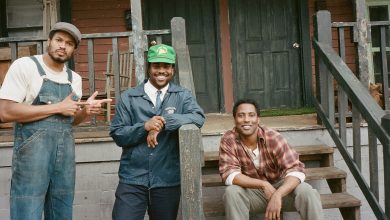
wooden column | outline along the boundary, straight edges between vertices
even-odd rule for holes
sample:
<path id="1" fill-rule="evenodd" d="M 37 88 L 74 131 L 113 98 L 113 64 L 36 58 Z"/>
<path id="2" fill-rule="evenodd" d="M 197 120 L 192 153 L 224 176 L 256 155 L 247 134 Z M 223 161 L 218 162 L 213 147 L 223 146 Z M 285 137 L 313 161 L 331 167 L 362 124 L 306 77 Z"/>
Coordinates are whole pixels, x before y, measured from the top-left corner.
<path id="1" fill-rule="evenodd" d="M 316 54 L 316 78 L 317 98 L 320 102 L 332 126 L 334 126 L 334 99 L 333 78 L 325 64 L 322 60 L 318 58 Z M 329 11 L 322 10 L 316 13 L 315 22 L 315 37 L 317 41 L 323 43 L 327 45 L 332 46 L 332 38 L 331 21 L 331 17 Z"/>
<path id="2" fill-rule="evenodd" d="M 137 85 L 141 84 L 144 81 L 145 77 L 145 63 L 144 52 L 145 52 L 144 48 L 145 42 L 144 44 L 143 30 L 142 13 L 141 4 L 141 0 L 132 0 L 130 1 L 131 7 L 131 18 L 132 22 L 133 42 L 135 66 L 135 73 L 136 81 Z"/>
<path id="3" fill-rule="evenodd" d="M 369 83 L 368 57 L 369 46 L 368 45 L 368 28 L 367 24 L 368 24 L 366 1 L 364 0 L 354 0 L 355 13 L 356 19 L 356 29 L 354 32 L 358 35 L 354 37 L 357 39 L 358 64 L 359 78 L 363 85 L 368 89 Z"/>
<path id="4" fill-rule="evenodd" d="M 194 84 L 191 64 L 189 51 L 186 42 L 186 33 L 185 20 L 180 17 L 174 17 L 171 21 L 171 26 L 172 46 L 175 48 L 176 54 L 177 73 L 179 77 L 179 85 L 191 91 L 194 97 L 196 97 L 195 87 Z"/>
<path id="5" fill-rule="evenodd" d="M 52 26 L 58 21 L 57 12 L 57 4 L 56 0 L 43 0 L 43 36 L 48 36 L 49 32 L 50 31 Z"/>
<path id="6" fill-rule="evenodd" d="M 179 138 L 180 158 L 181 180 L 181 195 L 182 215 L 182 219 L 187 220 L 204 220 L 203 208 L 202 191 L 202 186 L 201 179 L 202 181 L 201 166 L 201 134 L 199 128 L 192 124 L 182 126 L 179 130 Z"/>

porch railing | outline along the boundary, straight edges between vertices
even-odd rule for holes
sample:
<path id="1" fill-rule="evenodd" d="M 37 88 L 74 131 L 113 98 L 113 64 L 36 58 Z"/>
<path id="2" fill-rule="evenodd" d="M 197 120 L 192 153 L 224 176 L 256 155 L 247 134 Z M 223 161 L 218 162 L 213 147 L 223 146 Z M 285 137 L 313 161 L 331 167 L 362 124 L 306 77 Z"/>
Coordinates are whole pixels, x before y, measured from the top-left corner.
<path id="1" fill-rule="evenodd" d="M 110 49 L 112 52 L 112 57 L 115 93 L 116 101 L 120 95 L 119 50 L 124 47 L 133 52 L 133 45 L 137 45 L 137 52 L 145 53 L 148 49 L 148 43 L 140 44 L 142 42 L 148 42 L 154 40 L 161 44 L 163 36 L 172 36 L 172 45 L 175 47 L 177 55 L 177 72 L 175 80 L 182 86 L 190 90 L 195 96 L 195 90 L 192 76 L 192 72 L 189 51 L 186 43 L 185 26 L 185 22 L 183 18 L 173 18 L 171 22 L 171 29 L 159 30 L 143 30 L 140 42 L 135 42 L 131 32 L 102 33 L 86 34 L 82 35 L 83 41 L 87 41 L 86 51 L 87 63 L 86 79 L 88 80 L 88 92 L 90 96 L 96 89 L 95 83 L 97 79 L 95 60 L 96 41 L 104 40 L 107 45 L 107 40 L 111 40 L 111 48 L 106 47 L 107 51 L 103 53 L 100 50 L 100 54 L 106 54 Z M 200 129 L 193 125 L 184 125 L 179 130 L 180 162 L 181 169 L 182 215 L 183 219 L 204 219 L 201 184 L 201 140 Z M 45 49 L 45 45 L 47 38 L 37 37 L 35 38 L 0 38 L 0 43 L 8 43 L 11 49 L 11 61 L 17 60 L 18 54 L 18 46 L 28 43 L 32 43 L 37 45 L 37 54 L 42 54 Z M 84 132 L 90 131 L 94 128 L 98 130 L 108 130 L 108 125 L 97 126 L 96 117 L 92 117 L 90 127 L 80 128 L 74 129 Z M 139 69 L 144 69 L 146 62 L 135 55 L 137 65 L 145 65 Z M 13 131 L 9 130 L 0 131 L 0 135 L 12 136 Z M 136 74 L 137 79 L 137 83 L 142 82 L 143 75 Z"/>
<path id="2" fill-rule="evenodd" d="M 365 197 L 372 209 L 378 219 L 390 219 L 390 138 L 389 134 L 390 130 L 390 117 L 373 99 L 366 87 L 358 79 L 350 69 L 345 62 L 345 48 L 343 40 L 344 27 L 348 26 L 354 29 L 355 23 L 332 23 L 329 11 L 320 11 L 316 13 L 315 26 L 315 36 L 313 43 L 316 59 L 316 96 L 314 99 L 314 103 L 321 121 L 326 127 L 346 163 Z M 369 173 L 369 185 L 366 177 L 362 173 L 361 163 L 362 159 L 360 138 L 361 118 L 367 123 L 368 129 Z M 347 127 L 346 118 L 349 112 L 348 108 L 352 108 L 353 156 L 348 152 L 346 139 Z M 383 182 L 379 181 L 378 156 L 378 147 L 377 140 L 378 138 L 382 145 L 383 165 Z M 332 27 L 338 28 L 339 40 L 339 56 L 332 46 Z M 379 189 L 379 185 L 384 186 L 384 210 L 380 204 Z M 387 71 L 385 67 L 382 71 L 383 79 L 387 79 Z M 382 27 L 388 25 L 387 23 L 372 23 L 371 26 L 378 25 Z M 334 82 L 337 82 L 338 87 L 336 95 L 334 94 Z M 338 111 L 336 115 L 335 108 L 335 96 L 337 97 Z M 386 84 L 387 80 L 383 80 L 384 91 Z M 385 41 L 385 36 L 383 33 L 381 42 Z M 335 116 L 337 115 L 338 123 L 335 123 Z M 382 60 L 386 65 L 386 57 Z M 337 124 L 338 126 L 338 132 L 336 129 Z"/>

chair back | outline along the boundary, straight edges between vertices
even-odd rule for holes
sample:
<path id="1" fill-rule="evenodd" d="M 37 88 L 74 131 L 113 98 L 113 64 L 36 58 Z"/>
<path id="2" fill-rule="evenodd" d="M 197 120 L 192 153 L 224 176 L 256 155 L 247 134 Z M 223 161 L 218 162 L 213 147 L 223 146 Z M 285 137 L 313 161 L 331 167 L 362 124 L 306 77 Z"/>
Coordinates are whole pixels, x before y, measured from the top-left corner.
<path id="1" fill-rule="evenodd" d="M 112 51 L 109 51 L 107 56 L 106 79 L 107 86 L 106 88 L 106 92 L 112 91 L 114 88 L 114 75 L 113 73 L 114 65 L 119 65 L 120 90 L 121 92 L 131 87 L 132 81 L 133 58 L 133 54 L 129 51 L 121 51 L 120 50 L 118 59 L 119 63 L 117 64 L 113 63 L 113 55 Z"/>
<path id="2" fill-rule="evenodd" d="M 133 54 L 129 51 L 119 51 L 118 63 L 113 63 L 113 55 L 112 51 L 109 51 L 107 57 L 106 78 L 106 86 L 105 91 L 106 89 L 107 98 L 116 98 L 115 92 L 115 88 L 114 83 L 115 77 L 113 71 L 115 69 L 115 65 L 119 65 L 120 92 L 124 91 L 131 87 L 132 83 L 133 58 Z M 106 114 L 107 122 L 110 123 L 111 119 L 111 113 L 116 111 L 112 109 L 116 105 L 112 103 L 107 103 L 107 109 Z"/>

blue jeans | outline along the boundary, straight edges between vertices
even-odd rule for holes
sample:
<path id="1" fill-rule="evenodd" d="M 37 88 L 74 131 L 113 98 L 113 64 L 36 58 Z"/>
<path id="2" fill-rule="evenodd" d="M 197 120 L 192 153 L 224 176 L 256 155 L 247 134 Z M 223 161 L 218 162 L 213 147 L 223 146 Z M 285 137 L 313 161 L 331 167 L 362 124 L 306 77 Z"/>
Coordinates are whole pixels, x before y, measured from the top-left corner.
<path id="1" fill-rule="evenodd" d="M 75 162 L 74 141 L 71 122 L 69 119 L 61 116 L 54 115 L 43 120 L 35 122 L 15 125 L 15 138 L 12 167 L 11 196 L 10 200 L 11 206 L 11 220 L 41 220 L 43 209 L 46 220 L 68 220 L 72 219 L 72 207 L 74 195 L 75 175 Z"/>
<path id="2" fill-rule="evenodd" d="M 116 198 L 112 214 L 113 220 L 143 220 L 147 209 L 150 220 L 176 220 L 177 216 L 181 193 L 180 186 L 155 188 L 149 189 L 144 186 L 119 183 L 115 194 Z"/>

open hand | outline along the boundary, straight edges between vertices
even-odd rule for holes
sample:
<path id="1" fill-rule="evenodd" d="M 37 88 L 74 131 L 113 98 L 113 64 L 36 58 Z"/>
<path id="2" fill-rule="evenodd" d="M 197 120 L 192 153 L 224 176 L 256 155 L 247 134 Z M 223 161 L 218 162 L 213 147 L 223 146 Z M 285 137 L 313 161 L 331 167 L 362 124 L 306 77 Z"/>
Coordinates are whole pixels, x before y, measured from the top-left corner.
<path id="1" fill-rule="evenodd" d="M 95 99 L 98 94 L 98 91 L 95 91 L 86 101 L 85 103 L 81 103 L 81 102 L 78 103 L 80 106 L 83 105 L 85 106 L 85 110 L 88 116 L 89 115 L 98 114 L 101 112 L 101 108 L 103 103 L 107 103 L 112 101 L 112 99 L 103 99 L 99 100 Z"/>

